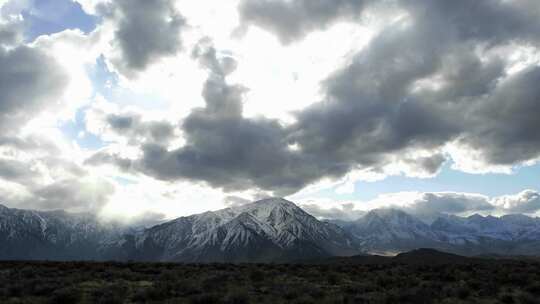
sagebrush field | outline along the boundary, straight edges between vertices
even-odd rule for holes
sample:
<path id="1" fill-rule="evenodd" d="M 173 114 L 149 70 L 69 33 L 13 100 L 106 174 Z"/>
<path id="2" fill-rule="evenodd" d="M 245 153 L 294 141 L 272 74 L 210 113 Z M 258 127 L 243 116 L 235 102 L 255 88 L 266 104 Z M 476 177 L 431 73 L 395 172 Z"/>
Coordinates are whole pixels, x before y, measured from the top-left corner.
<path id="1" fill-rule="evenodd" d="M 540 263 L 527 261 L 508 260 L 504 261 L 490 260 L 483 262 L 425 265 L 410 263 L 357 264 L 353 263 L 306 264 L 205 264 L 142 263 L 86 262 L 0 262 L 0 303 L 239 303 L 463 303 L 540 303 Z"/>

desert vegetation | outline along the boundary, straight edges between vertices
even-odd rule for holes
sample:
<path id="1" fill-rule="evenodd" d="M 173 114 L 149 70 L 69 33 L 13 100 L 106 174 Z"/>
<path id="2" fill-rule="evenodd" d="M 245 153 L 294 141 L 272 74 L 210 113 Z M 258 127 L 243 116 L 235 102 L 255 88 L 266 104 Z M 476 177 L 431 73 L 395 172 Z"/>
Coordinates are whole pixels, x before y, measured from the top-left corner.
<path id="1" fill-rule="evenodd" d="M 337 262 L 316 264 L 205 264 L 86 262 L 0 262 L 0 303 L 195 303 L 228 303 L 232 304 L 255 303 L 480 303 L 516 303 L 531 304 L 540 302 L 540 263 L 531 261 L 509 260 L 501 261 L 491 260 L 482 262 L 424 264 L 420 263 L 370 263 L 366 264 Z"/>

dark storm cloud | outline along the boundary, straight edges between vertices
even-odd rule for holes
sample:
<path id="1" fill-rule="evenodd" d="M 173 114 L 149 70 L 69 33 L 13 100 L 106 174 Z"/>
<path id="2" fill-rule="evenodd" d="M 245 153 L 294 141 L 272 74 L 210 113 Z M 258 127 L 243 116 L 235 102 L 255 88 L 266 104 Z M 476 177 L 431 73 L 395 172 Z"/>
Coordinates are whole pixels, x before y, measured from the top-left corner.
<path id="1" fill-rule="evenodd" d="M 143 158 L 130 162 L 130 168 L 164 180 L 186 179 L 203 182 L 229 190 L 256 188 L 282 194 L 294 192 L 313 182 L 325 177 L 338 178 L 355 169 L 383 173 L 388 163 L 401 162 L 412 168 L 407 174 L 435 175 L 447 159 L 447 145 L 457 143 L 479 153 L 488 165 L 513 165 L 540 158 L 539 120 L 540 68 L 533 65 L 516 73 L 509 73 L 511 53 L 520 47 L 538 47 L 540 22 L 538 5 L 533 1 L 428 1 L 404 0 L 390 2 L 408 13 L 408 17 L 388 24 L 378 32 L 366 47 L 356 52 L 346 64 L 335 71 L 322 83 L 323 99 L 296 113 L 296 123 L 286 127 L 271 119 L 242 117 L 244 87 L 227 83 L 227 76 L 237 64 L 232 58 L 219 55 L 214 48 L 202 45 L 194 50 L 194 57 L 211 72 L 202 92 L 207 106 L 195 110 L 181 123 L 187 145 L 170 151 L 166 145 L 153 142 L 142 145 Z M 344 1 L 243 1 L 239 9 L 245 21 L 273 30 L 285 43 L 301 38 L 311 31 L 325 28 L 334 21 L 356 17 L 364 6 L 364 2 Z M 459 208 L 458 203 L 438 200 L 433 206 L 440 209 Z M 133 123 L 126 120 L 116 122 L 120 128 Z M 287 148 L 293 144 L 298 145 L 298 150 Z M 118 158 L 112 157 L 108 161 L 119 162 Z"/>
<path id="2" fill-rule="evenodd" d="M 38 49 L 25 46 L 19 46 L 15 48 L 7 50 L 1 47 L 0 48 L 0 125 L 3 135 L 12 131 L 14 126 L 19 126 L 27 122 L 31 118 L 51 104 L 58 101 L 56 99 L 60 97 L 68 82 L 66 74 L 54 59 Z"/>
<path id="3" fill-rule="evenodd" d="M 141 147 L 143 155 L 141 159 L 129 160 L 103 151 L 92 156 L 85 163 L 95 165 L 111 163 L 125 170 L 141 171 L 162 180 L 185 179 L 195 181 L 202 181 L 214 186 L 230 190 L 256 188 L 274 190 L 278 193 L 283 194 L 295 191 L 318 176 L 313 169 L 318 166 L 317 162 L 308 162 L 308 157 L 288 148 L 287 131 L 278 121 L 264 118 L 249 119 L 242 116 L 244 87 L 227 83 L 226 76 L 233 70 L 236 63 L 231 57 L 218 55 L 214 48 L 203 44 L 192 53 L 209 72 L 209 76 L 202 93 L 207 105 L 203 108 L 195 109 L 182 123 L 186 145 L 178 149 L 172 150 L 167 149 L 167 142 L 144 142 Z M 123 118 L 112 120 L 114 125 L 122 131 L 133 128 L 135 120 Z"/>
<path id="4" fill-rule="evenodd" d="M 493 211 L 495 208 L 486 197 L 460 193 L 425 193 L 411 205 L 404 208 L 406 210 L 414 214 L 421 214 L 421 215 L 442 213 L 451 214 L 455 214 L 488 211 Z"/>
<path id="5" fill-rule="evenodd" d="M 298 122 L 294 136 L 304 151 L 322 155 L 351 167 L 356 165 L 377 167 L 385 163 L 385 156 L 398 154 L 405 150 L 416 149 L 437 149 L 454 140 L 459 139 L 485 154 L 489 164 L 512 164 L 540 157 L 540 139 L 534 130 L 538 129 L 538 102 L 540 93 L 534 83 L 538 81 L 537 68 L 532 68 L 515 75 L 507 75 L 505 58 L 498 56 L 488 57 L 488 51 L 496 47 L 518 42 L 536 43 L 539 21 L 523 8 L 508 7 L 495 1 L 464 2 L 460 1 L 402 1 L 413 17 L 410 22 L 387 27 L 372 40 L 368 47 L 357 54 L 348 65 L 327 79 L 325 84 L 327 95 L 325 99 L 298 113 Z M 421 82 L 435 78 L 444 86 L 438 89 L 425 89 L 420 86 Z M 445 162 L 440 156 L 436 162 L 423 162 L 428 171 L 434 172 Z M 498 24 L 508 22 L 509 28 Z M 528 21 L 522 23 L 520 17 Z M 502 18 L 507 13 L 508 19 Z"/>
<path id="6" fill-rule="evenodd" d="M 440 213 L 451 214 L 493 213 L 503 214 L 522 213 L 534 214 L 540 210 L 540 195 L 537 191 L 531 190 L 525 190 L 515 195 L 511 195 L 489 198 L 484 196 L 464 193 L 453 193 L 449 192 L 437 193 L 424 193 L 410 205 L 401 208 L 405 211 L 422 216 L 440 214 Z"/>
<path id="7" fill-rule="evenodd" d="M 202 91 L 207 107 L 194 110 L 183 122 L 182 126 L 187 144 L 180 149 L 169 151 L 163 145 L 149 144 L 142 147 L 143 157 L 139 165 L 146 173 L 161 179 L 170 180 L 181 178 L 206 182 L 213 186 L 231 190 L 255 188 L 272 191 L 277 195 L 285 195 L 295 192 L 310 183 L 324 176 L 338 177 L 344 174 L 351 168 L 351 164 L 344 164 L 335 159 L 329 159 L 325 155 L 307 153 L 290 149 L 290 128 L 282 126 L 277 120 L 262 118 L 246 118 L 242 116 L 244 87 L 227 84 L 226 77 L 228 69 L 223 65 L 231 66 L 231 58 L 218 58 L 215 49 L 211 47 L 199 55 L 200 62 L 209 69 L 210 75 Z"/>
<path id="8" fill-rule="evenodd" d="M 372 41 L 369 47 L 355 56 L 349 64 L 329 77 L 324 84 L 327 94 L 325 99 L 299 112 L 297 116 L 299 122 L 294 126 L 293 138 L 298 141 L 303 150 L 342 164 L 345 172 L 357 165 L 378 167 L 386 164 L 388 156 L 410 149 L 429 149 L 438 147 L 452 139 L 461 127 L 454 119 L 453 110 L 443 103 L 432 103 L 410 94 L 410 89 L 416 80 L 429 76 L 440 69 L 442 61 L 441 55 L 448 46 L 443 43 L 434 43 L 437 38 L 444 37 L 439 29 L 426 29 L 421 25 L 406 27 L 395 26 L 384 31 Z M 423 163 L 428 171 L 434 172 L 443 161 L 440 157 Z"/>
<path id="9" fill-rule="evenodd" d="M 511 165 L 539 157 L 540 153 L 540 116 L 540 67 L 536 66 L 526 69 L 506 79 L 487 97 L 471 110 L 471 128 L 464 135 L 461 142 L 482 153 L 485 160 L 489 163 L 505 165 Z"/>
<path id="10" fill-rule="evenodd" d="M 416 17 L 427 14 L 437 18 L 440 26 L 446 25 L 451 26 L 453 32 L 457 35 L 456 38 L 460 40 L 470 40 L 487 42 L 493 44 L 505 43 L 510 40 L 530 42 L 531 41 L 540 42 L 538 32 L 540 28 L 538 2 L 533 0 L 508 1 L 496 0 L 483 0 L 473 1 L 461 0 L 451 1 L 437 0 L 433 1 L 411 0 L 400 0 L 400 4 Z"/>
<path id="11" fill-rule="evenodd" d="M 143 157 L 141 164 L 145 171 L 156 177 L 169 180 L 180 178 L 204 181 L 212 185 L 232 189 L 247 189 L 253 187 L 282 189 L 303 186 L 295 183 L 302 182 L 293 170 L 292 162 L 294 153 L 287 150 L 286 135 L 285 129 L 276 121 L 262 118 L 258 119 L 246 119 L 241 116 L 241 88 L 228 85 L 219 77 L 208 81 L 205 86 L 206 108 L 194 110 L 183 123 L 184 132 L 187 144 L 178 150 L 168 151 L 165 147 L 155 144 L 143 145 Z M 302 168 L 299 162 L 297 170 Z"/>
<path id="12" fill-rule="evenodd" d="M 298 0 L 294 1 L 270 0 L 242 0 L 239 6 L 239 10 L 241 18 L 245 25 L 254 24 L 275 33 L 279 38 L 282 43 L 287 44 L 304 37 L 310 32 L 314 30 L 321 30 L 328 27 L 339 20 L 348 19 L 354 19 L 359 17 L 364 6 L 365 0 L 336 0 L 332 1 L 320 0 Z"/>
<path id="13" fill-rule="evenodd" d="M 166 143 L 171 139 L 174 134 L 174 131 L 176 127 L 165 121 L 143 121 L 139 114 L 127 113 L 123 114 L 110 114 L 106 117 L 106 121 L 112 130 L 113 132 L 131 139 L 132 141 L 136 142 L 140 140 L 146 140 L 156 142 Z"/>
<path id="14" fill-rule="evenodd" d="M 102 14 L 113 16 L 117 23 L 117 29 L 115 33 L 115 39 L 121 51 L 122 56 L 113 60 L 114 64 L 124 73 L 128 75 L 132 75 L 147 68 L 152 63 L 164 57 L 174 55 L 182 48 L 180 33 L 185 24 L 183 17 L 175 10 L 173 1 L 169 0 L 119 0 L 114 2 L 111 7 L 101 7 Z"/>
<path id="15" fill-rule="evenodd" d="M 374 6 L 392 6 L 401 7 L 416 16 L 427 13 L 435 15 L 441 20 L 440 24 L 447 23 L 459 31 L 460 39 L 487 39 L 495 43 L 510 39 L 539 40 L 538 36 L 540 12 L 536 0 L 509 1 L 489 0 L 470 1 L 466 0 L 449 1 L 439 0 L 426 1 L 420 0 L 384 0 L 380 1 L 364 0 L 342 0 L 336 1 L 314 0 L 242 0 L 239 6 L 239 11 L 242 22 L 247 25 L 256 25 L 277 35 L 284 44 L 304 38 L 311 32 L 324 29 L 339 21 L 348 20 L 357 20 L 365 9 Z M 379 18 L 385 18 L 385 16 L 375 16 Z"/>
<path id="16" fill-rule="evenodd" d="M 419 168 L 423 169 L 427 174 L 432 175 L 437 173 L 445 162 L 446 161 L 446 157 L 442 154 L 434 154 L 434 155 L 427 157 L 420 157 L 411 161 L 416 162 L 419 164 Z"/>

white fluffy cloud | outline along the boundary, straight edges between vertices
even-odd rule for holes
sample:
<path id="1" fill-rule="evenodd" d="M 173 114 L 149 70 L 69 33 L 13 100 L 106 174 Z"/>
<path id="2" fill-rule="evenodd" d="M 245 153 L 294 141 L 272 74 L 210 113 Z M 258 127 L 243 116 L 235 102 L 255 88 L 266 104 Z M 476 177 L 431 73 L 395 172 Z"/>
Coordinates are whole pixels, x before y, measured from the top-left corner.
<path id="1" fill-rule="evenodd" d="M 393 208 L 402 210 L 411 214 L 429 219 L 439 214 L 449 214 L 466 216 L 477 213 L 482 214 L 500 215 L 521 213 L 536 216 L 540 214 L 540 192 L 533 190 L 525 190 L 517 194 L 493 197 L 472 193 L 442 192 L 408 192 L 388 193 L 380 195 L 374 199 L 367 201 L 345 201 L 311 198 L 297 199 L 301 206 L 316 216 L 329 219 L 354 220 L 372 209 L 383 208 Z"/>
<path id="2" fill-rule="evenodd" d="M 526 190 L 514 195 L 507 195 L 499 197 L 494 198 L 492 202 L 495 206 L 507 212 L 520 213 L 534 214 L 540 212 L 540 194 L 538 191 L 530 190 Z"/>

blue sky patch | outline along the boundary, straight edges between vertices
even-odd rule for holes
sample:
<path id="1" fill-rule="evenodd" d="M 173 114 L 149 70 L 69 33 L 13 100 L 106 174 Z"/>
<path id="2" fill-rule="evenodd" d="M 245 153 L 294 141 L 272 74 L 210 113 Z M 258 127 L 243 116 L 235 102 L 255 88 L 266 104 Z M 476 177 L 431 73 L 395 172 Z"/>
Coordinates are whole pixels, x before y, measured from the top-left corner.
<path id="1" fill-rule="evenodd" d="M 99 18 L 85 13 L 79 3 L 66 0 L 34 0 L 29 8 L 23 11 L 22 14 L 27 26 L 26 31 L 26 40 L 31 41 L 42 35 L 47 35 L 59 32 L 68 29 L 79 29 L 85 33 L 89 33 L 96 28 Z"/>

